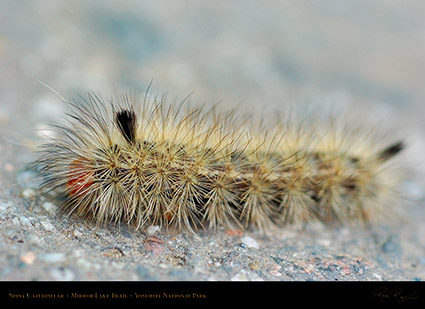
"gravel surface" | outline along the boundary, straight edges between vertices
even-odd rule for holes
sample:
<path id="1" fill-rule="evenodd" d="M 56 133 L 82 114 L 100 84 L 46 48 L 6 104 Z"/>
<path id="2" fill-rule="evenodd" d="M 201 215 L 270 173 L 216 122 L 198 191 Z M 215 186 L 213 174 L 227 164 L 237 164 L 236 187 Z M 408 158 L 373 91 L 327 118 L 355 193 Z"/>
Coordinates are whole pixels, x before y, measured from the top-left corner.
<path id="1" fill-rule="evenodd" d="M 425 281 L 425 164 L 423 160 L 425 127 L 423 123 L 425 91 L 425 9 L 421 0 L 407 1 L 402 5 L 395 1 L 352 1 L 260 1 L 1 1 L 0 10 L 0 280 L 147 280 L 304 281 Z M 180 101 L 193 91 L 192 100 L 200 103 L 221 101 L 227 106 L 243 105 L 243 109 L 275 109 L 282 105 L 306 103 L 321 107 L 330 104 L 356 109 L 365 108 L 370 114 L 390 121 L 406 139 L 409 147 L 400 158 L 408 176 L 403 186 L 406 198 L 398 202 L 404 211 L 401 217 L 391 222 L 368 226 L 351 226 L 312 224 L 300 227 L 292 226 L 265 234 L 255 231 L 225 230 L 203 231 L 196 235 L 186 233 L 172 234 L 153 226 L 138 232 L 126 226 L 98 228 L 76 219 L 65 220 L 56 213 L 57 205 L 37 194 L 36 175 L 25 168 L 35 157 L 34 151 L 42 141 L 41 135 L 50 133 L 45 123 L 61 118 L 67 108 L 54 93 L 37 81 L 47 84 L 69 99 L 92 90 L 108 96 L 118 91 L 129 89 L 143 93 L 150 81 L 154 81 L 151 91 L 167 91 L 169 100 Z"/>

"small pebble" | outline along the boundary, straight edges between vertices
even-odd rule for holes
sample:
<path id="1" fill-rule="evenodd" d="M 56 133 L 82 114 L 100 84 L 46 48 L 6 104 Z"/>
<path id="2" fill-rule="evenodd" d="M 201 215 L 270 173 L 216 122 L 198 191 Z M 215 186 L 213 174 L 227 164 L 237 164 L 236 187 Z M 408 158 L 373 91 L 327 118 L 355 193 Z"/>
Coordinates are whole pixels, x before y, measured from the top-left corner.
<path id="1" fill-rule="evenodd" d="M 20 256 L 20 261 L 28 265 L 32 265 L 36 258 L 36 254 L 34 252 L 30 251 Z"/>
<path id="2" fill-rule="evenodd" d="M 75 238 L 81 238 L 83 235 L 83 233 L 79 231 L 76 229 L 75 228 L 72 233 Z"/>
<path id="3" fill-rule="evenodd" d="M 26 189 L 22 192 L 22 196 L 25 198 L 30 198 L 35 196 L 36 194 L 34 190 L 32 189 Z"/>
<path id="4" fill-rule="evenodd" d="M 145 249 L 151 251 L 156 255 L 163 250 L 164 246 L 164 241 L 161 239 L 155 236 L 150 236 L 145 239 L 144 244 Z"/>
<path id="5" fill-rule="evenodd" d="M 259 245 L 257 241 L 254 239 L 248 236 L 245 236 L 241 238 L 242 243 L 244 244 L 249 248 L 259 249 Z"/>
<path id="6" fill-rule="evenodd" d="M 43 227 L 48 231 L 50 231 L 54 229 L 54 226 L 48 221 L 44 221 L 40 222 Z"/>
<path id="7" fill-rule="evenodd" d="M 146 230 L 146 232 L 150 235 L 152 235 L 160 231 L 160 226 L 158 225 L 150 225 Z"/>
<path id="8" fill-rule="evenodd" d="M 249 268 L 255 271 L 258 271 L 260 268 L 260 266 L 258 262 L 252 262 L 254 263 L 249 263 L 249 265 L 247 266 L 251 267 Z"/>
<path id="9" fill-rule="evenodd" d="M 124 256 L 126 256 L 125 255 L 122 250 L 116 247 L 112 248 L 110 248 L 104 251 L 103 256 L 109 257 L 112 258 L 120 258 Z"/>
<path id="10" fill-rule="evenodd" d="M 319 238 L 318 243 L 321 245 L 325 247 L 329 247 L 332 243 L 333 242 L 329 239 L 320 239 Z"/>
<path id="11" fill-rule="evenodd" d="M 243 235 L 243 231 L 239 229 L 228 229 L 227 231 L 226 229 L 226 234 L 230 236 L 241 236 Z"/>
<path id="12" fill-rule="evenodd" d="M 282 273 L 280 271 L 282 267 L 281 266 L 276 264 L 270 272 L 271 275 L 274 276 L 278 277 L 282 276 Z"/>
<path id="13" fill-rule="evenodd" d="M 53 215 L 56 213 L 57 207 L 56 205 L 50 202 L 44 202 L 42 205 L 43 209 L 50 214 Z"/>

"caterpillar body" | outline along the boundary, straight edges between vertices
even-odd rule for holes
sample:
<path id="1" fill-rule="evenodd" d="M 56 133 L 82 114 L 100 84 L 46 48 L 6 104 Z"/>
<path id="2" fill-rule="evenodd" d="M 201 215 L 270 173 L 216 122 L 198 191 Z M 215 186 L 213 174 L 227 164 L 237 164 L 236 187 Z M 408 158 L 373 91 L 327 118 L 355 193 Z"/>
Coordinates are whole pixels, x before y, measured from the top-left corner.
<path id="1" fill-rule="evenodd" d="M 97 224 L 114 223 L 127 223 L 138 229 L 152 225 L 194 231 L 201 227 L 214 229 L 220 226 L 246 228 L 253 225 L 264 231 L 274 226 L 316 220 L 327 222 L 367 221 L 384 216 L 391 211 L 392 198 L 397 190 L 398 178 L 388 162 L 405 147 L 402 142 L 382 145 L 379 135 L 368 134 L 349 126 L 331 126 L 325 132 L 311 123 L 295 126 L 282 121 L 263 130 L 248 121 L 249 117 L 239 117 L 233 112 L 219 112 L 215 109 L 174 107 L 165 103 L 164 97 L 159 99 L 146 97 L 139 100 L 125 95 L 117 101 L 106 102 L 90 93 L 87 98 L 68 102 L 72 109 L 65 124 L 55 126 L 57 136 L 41 147 L 40 156 L 35 163 L 44 178 L 41 190 L 58 192 L 58 197 L 64 197 L 61 209 L 66 215 L 76 215 L 93 221 Z"/>

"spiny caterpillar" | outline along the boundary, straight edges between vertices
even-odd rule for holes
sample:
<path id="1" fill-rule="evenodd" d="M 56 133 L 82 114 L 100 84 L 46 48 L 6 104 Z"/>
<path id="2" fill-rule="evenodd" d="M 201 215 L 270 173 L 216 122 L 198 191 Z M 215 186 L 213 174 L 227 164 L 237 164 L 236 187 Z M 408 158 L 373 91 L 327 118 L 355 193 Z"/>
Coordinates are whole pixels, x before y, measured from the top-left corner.
<path id="1" fill-rule="evenodd" d="M 239 117 L 233 112 L 218 112 L 214 107 L 208 110 L 179 106 L 166 105 L 164 97 L 158 100 L 146 97 L 138 100 L 125 95 L 119 100 L 107 103 L 97 96 L 89 93 L 88 98 L 68 102 L 72 109 L 65 124 L 55 126 L 57 136 L 42 146 L 40 157 L 35 163 L 44 178 L 43 191 L 59 191 L 64 200 L 61 208 L 64 213 L 84 217 L 98 224 L 113 223 L 127 223 L 138 229 L 152 225 L 194 231 L 200 228 L 234 227 L 245 228 L 252 225 L 264 231 L 273 226 L 317 220 L 324 222 L 368 221 L 385 215 L 390 212 L 399 179 L 387 162 L 404 148 L 402 141 L 382 146 L 381 136 L 366 133 L 352 126 L 338 126 L 327 123 L 328 129 L 324 130 L 311 121 L 297 126 L 285 119 L 263 130 L 264 126 L 255 126 L 249 117 Z"/>

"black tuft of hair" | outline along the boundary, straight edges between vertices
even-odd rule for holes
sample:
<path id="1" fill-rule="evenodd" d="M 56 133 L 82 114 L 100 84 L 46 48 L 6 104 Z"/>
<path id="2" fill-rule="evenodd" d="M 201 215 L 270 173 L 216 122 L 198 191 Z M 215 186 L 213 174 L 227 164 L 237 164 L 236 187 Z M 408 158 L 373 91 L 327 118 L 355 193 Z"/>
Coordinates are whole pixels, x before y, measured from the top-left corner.
<path id="1" fill-rule="evenodd" d="M 124 110 L 118 111 L 115 115 L 115 121 L 120 131 L 128 143 L 134 144 L 135 142 L 136 134 L 137 122 L 137 118 L 135 112 L 131 110 L 127 110 L 123 109 Z"/>
<path id="2" fill-rule="evenodd" d="M 401 142 L 398 142 L 389 146 L 382 151 L 378 154 L 378 158 L 384 161 L 385 161 L 391 158 L 403 150 L 405 147 L 404 143 L 400 141 Z"/>

